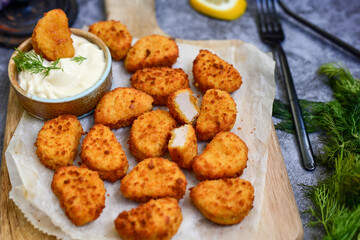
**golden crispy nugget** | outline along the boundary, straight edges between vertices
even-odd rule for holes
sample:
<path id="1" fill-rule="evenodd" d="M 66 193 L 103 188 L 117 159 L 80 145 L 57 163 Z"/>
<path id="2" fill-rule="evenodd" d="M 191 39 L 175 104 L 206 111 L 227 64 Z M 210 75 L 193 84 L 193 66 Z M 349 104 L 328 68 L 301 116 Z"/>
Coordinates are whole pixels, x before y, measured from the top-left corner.
<path id="1" fill-rule="evenodd" d="M 62 115 L 56 118 L 46 121 L 41 129 L 38 134 L 35 144 L 37 148 L 36 153 L 40 161 L 48 168 L 54 170 L 64 166 L 68 166 L 72 165 L 76 157 L 78 147 L 83 130 L 81 124 L 75 116 L 71 115 Z"/>
<path id="2" fill-rule="evenodd" d="M 64 210 L 68 218 L 77 226 L 81 226 L 93 221 L 99 217 L 105 205 L 105 190 L 103 181 L 99 178 L 98 173 L 83 167 L 69 166 L 71 167 L 63 167 L 57 170 L 54 175 L 51 187 L 54 193 L 58 198 L 61 206 Z"/>
<path id="3" fill-rule="evenodd" d="M 232 92 L 240 88 L 242 82 L 242 78 L 237 70 L 230 64 L 216 55 L 207 50 L 200 50 L 199 54 L 193 62 L 193 73 L 195 85 L 197 87 L 203 92 L 209 89 L 218 89 L 229 92 Z"/>
<path id="4" fill-rule="evenodd" d="M 46 59 L 50 61 L 54 61 L 60 58 L 70 58 L 74 56 L 75 52 L 73 45 L 73 41 L 71 37 L 71 33 L 68 24 L 68 20 L 66 14 L 60 9 L 54 9 L 44 14 L 44 17 L 39 20 L 33 32 L 32 37 L 32 44 L 34 49 L 37 54 L 42 55 Z"/>
<path id="5" fill-rule="evenodd" d="M 176 127 L 176 122 L 167 111 L 161 110 L 157 110 L 155 111 L 147 112 L 143 114 L 135 120 L 132 126 L 128 142 L 130 151 L 135 157 L 137 161 L 141 161 L 146 158 L 163 156 L 165 154 L 172 130 Z"/>
<path id="6" fill-rule="evenodd" d="M 172 197 L 177 199 L 181 199 L 185 193 L 186 189 L 187 181 L 185 176 L 176 163 L 175 163 L 163 158 L 148 158 L 137 164 L 121 181 L 121 185 L 120 189 L 122 193 L 126 198 L 139 202 L 145 202 L 151 199 L 155 199 L 165 197 Z"/>
<path id="7" fill-rule="evenodd" d="M 254 189 L 251 183 L 245 180 L 238 178 L 230 178 L 228 179 L 223 179 L 200 182 L 196 187 L 190 189 L 190 197 L 195 205 L 206 218 L 218 224 L 227 225 L 235 224 L 241 222 L 248 214 L 253 207 L 254 193 Z"/>
<path id="8" fill-rule="evenodd" d="M 117 128 L 124 127 L 132 124 L 133 121 L 139 116 L 145 112 L 152 110 L 153 98 L 147 94 L 132 88 L 117 88 L 107 93 L 102 97 L 97 105 L 94 113 L 95 123 L 100 124 L 106 125 L 112 129 Z"/>
<path id="9" fill-rule="evenodd" d="M 164 36 L 158 35 L 151 35 L 140 38 L 135 44 L 129 51 L 125 59 L 125 67 L 129 72 L 133 73 L 140 69 L 150 67 L 171 67 L 176 61 L 179 55 L 179 50 L 177 45 L 174 40 Z"/>
<path id="10" fill-rule="evenodd" d="M 115 60 L 123 60 L 126 56 L 127 53 L 131 46 L 132 37 L 128 30 L 126 26 L 122 24 L 118 21 L 112 20 L 107 21 L 100 21 L 89 26 L 89 32 L 90 32 L 96 35 L 101 39 L 102 39 L 109 49 L 112 57 Z"/>
<path id="11" fill-rule="evenodd" d="M 110 128 L 101 124 L 95 124 L 91 129 L 83 141 L 81 148 L 81 158 L 84 163 L 88 168 L 92 170 L 97 171 L 101 179 L 110 181 L 114 182 L 123 177 L 126 173 L 129 167 L 127 159 L 125 154 L 120 144 L 117 140 L 114 133 L 110 129 Z"/>
<path id="12" fill-rule="evenodd" d="M 177 122 L 181 124 L 194 124 L 196 119 L 199 114 L 200 110 L 198 106 L 198 100 L 197 98 L 193 96 L 193 93 L 190 88 L 186 89 L 181 89 L 174 92 L 169 96 L 167 106 L 169 109 L 170 114 L 174 117 Z"/>
<path id="13" fill-rule="evenodd" d="M 197 156 L 198 150 L 197 140 L 196 136 L 195 131 L 192 125 L 188 124 L 175 129 L 171 133 L 171 137 L 168 145 L 168 149 L 171 157 L 173 161 L 177 163 L 180 168 L 192 169 L 193 160 Z"/>
<path id="14" fill-rule="evenodd" d="M 127 240 L 149 239 L 154 240 L 166 240 L 171 239 L 173 235 L 175 235 L 182 221 L 182 216 L 181 209 L 176 199 L 167 197 L 155 200 L 151 200 L 148 202 L 140 205 L 136 208 L 134 208 L 130 211 L 125 211 L 119 214 L 115 221 L 115 227 L 122 239 Z"/>
<path id="15" fill-rule="evenodd" d="M 152 96 L 154 100 L 154 104 L 159 105 L 166 105 L 168 101 L 168 96 L 176 90 L 185 88 L 189 88 L 189 82 L 188 75 L 181 69 L 174 69 L 166 67 L 161 67 L 157 68 L 146 68 L 138 70 L 132 76 L 130 80 L 131 82 L 131 86 Z"/>
<path id="16" fill-rule="evenodd" d="M 229 132 L 219 132 L 206 147 L 202 153 L 194 159 L 193 170 L 197 177 L 200 181 L 205 180 L 236 177 L 240 176 L 247 165 L 248 155 L 248 149 L 246 145 L 236 134 Z"/>
<path id="17" fill-rule="evenodd" d="M 235 123 L 237 111 L 235 102 L 228 92 L 220 90 L 211 89 L 207 90 L 203 97 L 199 116 L 196 123 L 196 133 L 199 140 L 210 140 L 218 133 L 222 131 L 230 131 Z"/>

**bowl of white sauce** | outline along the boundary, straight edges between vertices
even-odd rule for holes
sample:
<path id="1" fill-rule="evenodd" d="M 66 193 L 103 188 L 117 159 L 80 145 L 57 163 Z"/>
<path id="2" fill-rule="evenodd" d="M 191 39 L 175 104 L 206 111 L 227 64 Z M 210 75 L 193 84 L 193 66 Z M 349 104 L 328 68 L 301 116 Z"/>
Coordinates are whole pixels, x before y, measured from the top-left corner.
<path id="1" fill-rule="evenodd" d="M 102 96 L 110 90 L 112 82 L 111 57 L 109 50 L 103 41 L 96 36 L 86 31 L 78 29 L 71 29 L 75 55 L 71 58 L 61 58 L 56 63 L 42 59 L 34 52 L 32 45 L 31 38 L 22 43 L 13 54 L 10 60 L 8 70 L 10 81 L 21 104 L 29 113 L 36 117 L 43 119 L 49 119 L 54 118 L 60 115 L 70 114 L 81 118 L 91 113 Z M 56 66 L 56 67 L 48 71 L 36 73 L 27 69 L 19 71 L 13 59 L 20 53 L 29 53 L 33 57 L 41 59 L 43 67 Z"/>

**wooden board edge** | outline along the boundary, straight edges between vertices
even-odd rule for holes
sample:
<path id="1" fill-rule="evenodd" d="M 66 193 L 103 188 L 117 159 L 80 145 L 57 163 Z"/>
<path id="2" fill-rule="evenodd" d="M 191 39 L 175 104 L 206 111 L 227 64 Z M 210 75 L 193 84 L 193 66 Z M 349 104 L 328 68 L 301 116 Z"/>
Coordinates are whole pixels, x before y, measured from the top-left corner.
<path id="1" fill-rule="evenodd" d="M 264 197 L 264 201 L 262 206 L 259 230 L 255 239 L 271 239 L 282 240 L 294 239 L 298 240 L 303 239 L 304 231 L 299 212 L 296 203 L 288 175 L 274 126 L 273 124 L 270 137 L 269 154 L 266 178 Z M 274 219 L 274 216 L 284 216 L 286 217 Z M 277 183 L 276 185 L 272 184 L 268 184 L 271 182 Z M 285 194 L 276 194 L 280 192 L 287 193 Z M 291 220 L 291 226 L 289 223 Z"/>
<path id="2" fill-rule="evenodd" d="M 24 111 L 19 102 L 14 90 L 10 86 L 9 93 L 7 114 L 3 148 L 0 181 L 1 190 L 0 203 L 0 239 L 6 240 L 7 239 L 25 239 L 29 240 L 36 239 L 55 239 L 55 238 L 45 234 L 33 227 L 33 226 L 24 216 L 20 209 L 15 205 L 13 201 L 9 199 L 9 193 L 11 189 L 11 185 L 5 157 L 6 150 L 19 122 Z"/>

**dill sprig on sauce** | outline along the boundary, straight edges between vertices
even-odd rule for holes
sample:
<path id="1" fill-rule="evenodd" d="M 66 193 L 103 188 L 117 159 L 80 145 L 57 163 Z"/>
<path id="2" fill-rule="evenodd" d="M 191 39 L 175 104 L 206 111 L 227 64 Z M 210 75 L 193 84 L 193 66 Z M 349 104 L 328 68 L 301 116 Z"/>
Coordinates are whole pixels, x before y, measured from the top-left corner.
<path id="1" fill-rule="evenodd" d="M 16 48 L 14 49 L 18 52 L 16 56 L 12 58 L 14 61 L 18 72 L 20 72 L 26 70 L 30 72 L 30 73 L 39 74 L 43 75 L 45 77 L 49 74 L 50 70 L 59 69 L 63 70 L 62 69 L 61 67 L 57 66 L 59 62 L 59 58 L 55 61 L 49 66 L 48 67 L 43 65 L 44 60 L 42 56 L 37 54 L 33 51 L 23 52 Z"/>
<path id="2" fill-rule="evenodd" d="M 86 58 L 82 56 L 77 56 L 72 58 L 69 60 L 74 61 L 80 65 L 83 61 L 87 59 L 88 58 Z"/>
<path id="3" fill-rule="evenodd" d="M 313 220 L 308 223 L 309 227 L 320 226 L 324 228 L 326 235 L 323 239 L 360 239 L 360 80 L 352 76 L 349 70 L 343 65 L 335 63 L 322 65 L 319 69 L 319 73 L 328 77 L 330 85 L 333 91 L 334 100 L 326 103 L 300 100 L 301 107 L 308 132 L 320 131 L 320 140 L 323 145 L 322 151 L 317 158 L 317 162 L 325 167 L 327 171 L 327 175 L 325 179 L 312 186 L 303 186 L 305 190 L 305 195 L 312 201 L 313 205 L 305 212 L 312 216 Z M 273 116 L 282 120 L 275 128 L 294 134 L 294 128 L 289 108 L 287 105 L 278 100 L 275 100 L 273 110 Z"/>

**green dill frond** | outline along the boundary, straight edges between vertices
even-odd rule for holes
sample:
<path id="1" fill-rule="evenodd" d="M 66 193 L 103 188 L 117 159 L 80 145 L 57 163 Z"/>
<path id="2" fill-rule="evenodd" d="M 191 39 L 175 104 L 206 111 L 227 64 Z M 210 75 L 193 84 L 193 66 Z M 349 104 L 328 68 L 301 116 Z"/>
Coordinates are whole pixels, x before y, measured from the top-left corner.
<path id="1" fill-rule="evenodd" d="M 360 81 L 351 75 L 350 71 L 343 65 L 331 63 L 324 65 L 319 68 L 319 73 L 326 75 L 329 79 L 330 85 L 332 87 L 335 100 L 315 106 L 310 112 L 315 116 L 314 121 L 321 131 L 320 140 L 323 143 L 322 154 L 317 162 L 326 167 L 328 175 L 324 180 L 319 181 L 317 185 L 304 187 L 306 196 L 312 201 L 313 205 L 306 211 L 314 218 L 307 226 L 323 226 L 326 232 L 325 240 L 351 240 L 360 239 Z"/>
<path id="2" fill-rule="evenodd" d="M 329 78 L 331 89 L 332 87 L 334 97 L 345 107 L 348 107 L 354 104 L 360 103 L 360 80 L 352 76 L 349 70 L 345 65 L 336 63 L 330 63 L 324 65 L 319 68 L 319 73 L 325 75 Z"/>
<path id="3" fill-rule="evenodd" d="M 88 58 L 86 58 L 82 56 L 77 56 L 72 58 L 69 60 L 74 61 L 80 65 L 83 61 L 87 59 Z"/>
<path id="4" fill-rule="evenodd" d="M 26 70 L 34 74 L 40 74 L 44 76 L 45 77 L 49 74 L 50 70 L 58 69 L 62 69 L 63 68 L 57 66 L 59 59 L 58 59 L 51 64 L 51 66 L 47 67 L 43 65 L 43 60 L 42 56 L 37 54 L 33 51 L 23 52 L 16 48 L 14 49 L 18 52 L 16 56 L 11 59 L 13 59 L 18 72 L 20 72 Z"/>

